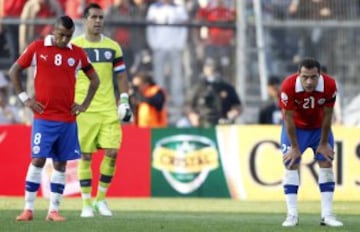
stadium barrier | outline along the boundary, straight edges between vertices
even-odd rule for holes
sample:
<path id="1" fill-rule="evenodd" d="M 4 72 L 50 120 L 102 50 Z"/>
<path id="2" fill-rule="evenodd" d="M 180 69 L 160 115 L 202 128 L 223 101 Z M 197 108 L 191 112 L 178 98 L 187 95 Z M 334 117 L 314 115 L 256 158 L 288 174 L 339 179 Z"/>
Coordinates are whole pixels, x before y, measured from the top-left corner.
<path id="1" fill-rule="evenodd" d="M 279 140 L 280 134 L 280 126 L 235 125 L 233 126 L 219 126 L 212 128 L 179 128 L 151 129 L 123 126 L 124 138 L 117 165 L 117 172 L 109 191 L 109 196 L 116 197 L 212 197 L 231 198 L 239 200 L 284 200 L 281 182 L 284 170 L 282 163 Z M 30 127 L 15 125 L 13 126 L 0 126 L 0 149 L 1 153 L 0 172 L 0 195 L 19 196 L 23 195 L 24 180 L 30 159 Z M 359 190 L 360 186 L 360 140 L 360 128 L 333 127 L 336 141 L 334 167 L 336 185 L 335 200 L 352 201 L 360 200 Z M 312 158 L 312 151 L 306 150 L 300 170 L 301 186 L 299 193 L 299 200 L 319 200 L 320 196 L 317 183 L 318 168 Z M 79 189 L 76 172 L 77 161 L 73 161 L 68 164 L 66 195 L 73 196 L 79 196 Z M 52 168 L 48 164 L 44 170 L 42 189 L 40 195 L 47 196 L 48 179 Z M 95 155 L 93 167 L 99 166 L 101 156 Z M 97 167 L 94 171 L 94 184 L 99 173 Z"/>

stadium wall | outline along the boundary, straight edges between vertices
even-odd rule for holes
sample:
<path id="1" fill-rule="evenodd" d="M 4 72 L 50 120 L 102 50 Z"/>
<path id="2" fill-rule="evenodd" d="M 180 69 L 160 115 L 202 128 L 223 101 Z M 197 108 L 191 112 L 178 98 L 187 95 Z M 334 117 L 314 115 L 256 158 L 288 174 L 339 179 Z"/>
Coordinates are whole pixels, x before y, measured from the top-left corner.
<path id="1" fill-rule="evenodd" d="M 283 192 L 281 181 L 284 169 L 282 163 L 279 140 L 280 132 L 280 127 L 276 126 L 238 125 L 234 126 L 218 126 L 214 128 L 179 128 L 151 129 L 123 126 L 124 139 L 117 163 L 117 173 L 109 190 L 109 197 L 212 197 L 231 198 L 239 200 L 283 200 Z M 15 126 L 0 126 L 0 195 L 15 196 L 22 196 L 25 175 L 30 159 L 30 136 L 31 128 L 27 126 L 13 125 Z M 354 201 L 360 200 L 359 190 L 360 186 L 360 140 L 360 128 L 334 127 L 334 132 L 336 141 L 334 166 L 336 185 L 335 200 Z M 318 173 L 318 168 L 313 161 L 311 151 L 307 150 L 304 154 L 300 172 L 302 186 L 299 191 L 299 200 L 319 200 L 317 181 Z M 66 195 L 71 196 L 79 196 L 79 189 L 76 172 L 77 161 L 73 161 L 68 164 Z M 48 182 L 51 171 L 51 164 L 47 163 L 43 176 L 42 190 L 39 194 L 46 197 L 48 193 Z M 97 167 L 100 163 L 101 155 L 95 155 L 93 163 L 95 183 L 98 175 Z"/>

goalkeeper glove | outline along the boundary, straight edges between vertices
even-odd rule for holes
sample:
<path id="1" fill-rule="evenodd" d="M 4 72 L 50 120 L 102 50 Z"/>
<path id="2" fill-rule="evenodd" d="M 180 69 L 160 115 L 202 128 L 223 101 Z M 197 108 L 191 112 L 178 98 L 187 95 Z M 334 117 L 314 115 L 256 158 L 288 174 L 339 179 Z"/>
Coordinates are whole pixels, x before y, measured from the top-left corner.
<path id="1" fill-rule="evenodd" d="M 128 94 L 124 93 L 123 92 L 120 96 L 120 103 L 118 107 L 118 115 L 121 121 L 125 122 L 129 122 L 130 121 L 132 116 L 132 112 L 128 101 Z"/>

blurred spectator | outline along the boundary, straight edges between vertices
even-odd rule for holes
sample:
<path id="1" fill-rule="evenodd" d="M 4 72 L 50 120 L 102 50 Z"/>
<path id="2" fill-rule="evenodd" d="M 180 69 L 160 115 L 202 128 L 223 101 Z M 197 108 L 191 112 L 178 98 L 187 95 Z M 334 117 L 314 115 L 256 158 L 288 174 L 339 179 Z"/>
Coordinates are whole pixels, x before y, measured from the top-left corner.
<path id="1" fill-rule="evenodd" d="M 95 3 L 99 4 L 102 8 L 102 9 L 106 9 L 107 8 L 113 4 L 114 0 L 86 0 L 87 4 L 91 3 Z"/>
<path id="2" fill-rule="evenodd" d="M 16 24 L 12 25 L 5 25 L 1 24 L 1 19 L 19 19 L 23 8 L 27 0 L 11 0 L 13 1 L 5 0 L 0 0 L 0 37 L 3 37 L 5 41 L 0 46 L 3 48 L 0 48 L 1 52 L 1 56 L 5 55 L 5 54 L 5 50 L 9 54 L 6 55 L 10 60 L 10 62 L 15 61 L 19 53 L 19 43 L 18 45 L 19 37 L 19 25 Z M 5 45 L 7 48 L 6 50 Z"/>
<path id="3" fill-rule="evenodd" d="M 198 77 L 201 72 L 201 65 L 203 62 L 203 45 L 199 35 L 199 27 L 188 27 L 188 36 L 184 53 L 184 86 L 191 86 L 192 83 L 197 80 Z M 194 21 L 196 17 L 196 14 L 200 7 L 198 0 L 183 0 L 183 3 L 187 11 L 189 17 L 189 21 Z"/>
<path id="4" fill-rule="evenodd" d="M 21 13 L 21 20 L 23 21 L 39 19 L 54 19 L 61 16 L 63 13 L 61 6 L 57 0 L 28 0 L 25 4 L 23 9 Z M 19 34 L 19 46 L 20 52 L 24 51 L 25 47 L 30 43 L 37 39 L 41 39 L 43 38 L 52 31 L 52 24 L 39 25 L 25 24 L 21 24 Z"/>
<path id="5" fill-rule="evenodd" d="M 322 60 L 324 60 L 323 57 L 319 57 L 321 53 L 320 51 L 329 47 L 333 46 L 334 41 L 330 41 L 326 39 L 328 36 L 334 34 L 333 29 L 329 28 L 325 28 L 314 25 L 314 27 L 310 28 L 304 28 L 297 31 L 296 35 L 298 47 L 297 51 L 293 58 L 294 62 L 300 61 L 302 57 L 317 57 Z M 337 18 L 336 7 L 338 6 L 336 2 L 342 2 L 344 1 L 332 0 L 292 0 L 289 6 L 289 16 L 294 19 L 307 20 L 318 20 L 316 21 L 335 19 Z M 349 3 L 350 6 L 350 0 Z"/>
<path id="6" fill-rule="evenodd" d="M 87 1 L 85 0 L 62 0 L 64 1 L 59 1 L 65 13 L 65 15 L 67 15 L 73 19 L 75 24 L 75 30 L 73 34 L 73 37 L 76 37 L 84 32 L 83 24 L 80 20 L 76 20 L 82 18 L 82 14 Z"/>
<path id="7" fill-rule="evenodd" d="M 75 31 L 73 35 L 73 37 L 75 37 L 85 32 L 84 31 L 83 23 L 76 19 L 81 19 L 83 15 L 83 11 L 85 7 L 86 6 L 91 3 L 95 3 L 99 4 L 102 8 L 102 9 L 106 9 L 111 6 L 113 0 L 59 0 L 61 7 L 65 13 L 65 15 L 67 15 L 73 19 L 75 24 Z"/>
<path id="8" fill-rule="evenodd" d="M 131 42 L 130 27 L 118 25 L 108 25 L 105 30 L 105 34 L 116 41 L 121 45 L 125 59 L 126 67 L 131 67 L 133 62 L 133 53 L 131 49 Z M 106 8 L 105 13 L 105 24 L 109 21 L 131 22 L 129 0 L 114 0 L 112 5 Z"/>
<path id="9" fill-rule="evenodd" d="M 329 0 L 325 1 L 321 0 L 292 0 L 290 5 L 289 6 L 289 13 L 293 15 L 295 17 L 293 18 L 306 19 L 312 20 L 317 19 L 324 19 L 329 17 L 331 13 L 329 6 Z"/>
<path id="10" fill-rule="evenodd" d="M 82 13 L 86 2 L 82 0 L 64 0 L 66 1 L 62 1 L 62 7 L 64 10 L 65 14 L 72 18 L 73 19 L 79 19 L 82 17 Z"/>
<path id="11" fill-rule="evenodd" d="M 155 82 L 151 76 L 147 74 L 143 73 L 138 73 L 133 76 L 132 83 L 132 88 L 130 98 L 130 102 L 135 110 L 134 109 L 135 124 L 140 127 L 153 127 L 158 128 L 167 126 L 167 113 L 165 104 L 166 102 L 166 96 L 164 90 L 158 85 Z"/>
<path id="12" fill-rule="evenodd" d="M 293 58 L 297 51 L 298 46 L 297 43 L 297 37 L 294 32 L 294 28 L 290 27 L 263 27 L 264 45 L 264 49 L 266 57 L 266 65 L 268 73 L 277 74 L 279 75 L 287 72 L 287 65 L 282 63 L 283 60 L 287 63 L 291 63 Z M 275 20 L 284 21 L 289 20 L 289 14 L 288 9 L 290 4 L 293 0 L 265 0 L 261 1 L 263 14 L 263 21 L 268 22 Z"/>
<path id="13" fill-rule="evenodd" d="M 147 72 L 152 70 L 151 63 L 151 55 L 146 39 L 146 32 L 145 27 L 141 26 L 134 26 L 130 28 L 131 38 L 131 46 L 133 53 L 134 59 L 131 67 L 130 68 L 130 73 L 135 74 L 136 72 L 143 71 Z M 130 13 L 131 21 L 137 22 L 141 22 L 145 21 L 149 5 L 147 0 L 132 0 L 130 6 Z"/>
<path id="14" fill-rule="evenodd" d="M 358 0 L 325 0 L 292 0 L 289 9 L 289 13 L 293 15 L 295 18 L 302 19 L 318 20 L 339 19 L 343 19 L 356 17 L 358 10 L 356 7 L 358 4 Z"/>
<path id="15" fill-rule="evenodd" d="M 86 6 L 90 3 L 96 3 L 100 5 L 102 9 L 106 9 L 107 8 L 112 4 L 113 0 L 59 0 L 59 2 L 64 10 L 66 15 L 70 16 L 73 19 L 80 19 L 82 16 L 83 11 L 85 7 Z"/>
<path id="16" fill-rule="evenodd" d="M 158 0 L 157 2 L 150 5 L 147 16 L 147 21 L 151 23 L 164 24 L 160 26 L 152 25 L 147 27 L 147 31 L 146 35 L 148 43 L 152 51 L 153 59 L 153 66 L 154 78 L 159 85 L 170 91 L 170 97 L 171 105 L 174 107 L 171 113 L 173 117 L 178 119 L 180 115 L 180 110 L 184 101 L 183 93 L 184 89 L 183 60 L 183 54 L 186 44 L 188 31 L 186 27 L 174 26 L 166 26 L 170 24 L 180 24 L 185 22 L 189 19 L 185 7 L 184 6 L 174 4 L 173 0 Z M 169 72 L 169 81 L 165 81 L 165 77 Z M 170 67 L 167 66 L 169 63 Z"/>
<path id="17" fill-rule="evenodd" d="M 203 68 L 203 72 L 198 83 L 193 87 L 188 97 L 187 121 L 188 119 L 191 127 L 207 127 L 219 124 L 233 124 L 242 111 L 242 105 L 239 97 L 234 87 L 223 80 L 221 76 L 216 71 L 217 66 L 215 62 L 211 60 L 207 60 Z M 180 126 L 184 126 L 183 121 L 176 125 Z"/>
<path id="18" fill-rule="evenodd" d="M 218 27 L 209 27 L 207 36 L 205 39 L 205 59 L 212 59 L 218 62 L 221 66 L 221 74 L 225 76 L 226 78 L 230 78 L 232 73 L 230 69 L 232 60 L 232 49 L 235 36 L 235 32 L 231 29 L 227 29 Z M 234 9 L 227 6 L 225 0 L 216 0 L 211 2 L 204 8 L 200 8 L 197 13 L 196 18 L 202 22 L 211 23 L 234 23 L 236 19 L 236 15 Z"/>
<path id="19" fill-rule="evenodd" d="M 280 87 L 281 83 L 280 79 L 276 76 L 272 76 L 268 78 L 267 88 L 268 94 L 270 98 L 267 102 L 264 103 L 260 109 L 259 114 L 259 124 L 281 124 L 282 120 L 282 115 L 281 110 L 279 107 L 279 102 L 278 104 L 280 93 Z"/>
<path id="20" fill-rule="evenodd" d="M 9 83 L 2 72 L 0 72 L 0 124 L 7 124 L 22 123 L 24 122 L 22 118 L 22 111 L 21 111 L 15 106 L 10 104 L 9 101 Z"/>

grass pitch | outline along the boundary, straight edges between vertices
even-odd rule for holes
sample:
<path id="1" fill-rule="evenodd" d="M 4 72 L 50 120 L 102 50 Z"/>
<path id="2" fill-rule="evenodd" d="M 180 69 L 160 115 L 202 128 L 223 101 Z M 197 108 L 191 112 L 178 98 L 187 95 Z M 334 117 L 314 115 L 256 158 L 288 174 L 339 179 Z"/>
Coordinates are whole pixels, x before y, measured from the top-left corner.
<path id="1" fill-rule="evenodd" d="M 299 202 L 300 224 L 294 228 L 282 228 L 281 224 L 285 217 L 285 202 L 244 202 L 227 199 L 173 198 L 151 198 L 147 199 L 137 198 L 116 198 L 108 199 L 108 203 L 113 211 L 113 217 L 102 217 L 97 215 L 95 218 L 87 219 L 80 218 L 81 199 L 77 198 L 65 198 L 62 203 L 61 214 L 69 219 L 65 222 L 48 222 L 44 220 L 47 212 L 48 200 L 37 198 L 36 203 L 35 219 L 30 222 L 16 222 L 15 218 L 23 209 L 23 198 L 0 197 L 0 232 L 14 231 L 18 232 L 22 231 L 37 232 L 43 231 L 80 232 L 109 232 L 114 231 L 125 232 L 129 231 L 140 232 L 228 232 L 236 231 L 241 232 L 252 231 L 256 232 L 301 231 L 305 232 L 328 231 L 345 232 L 360 231 L 360 202 L 334 202 L 334 210 L 339 218 L 344 222 L 345 226 L 340 228 L 332 228 L 320 226 L 320 202 Z"/>

